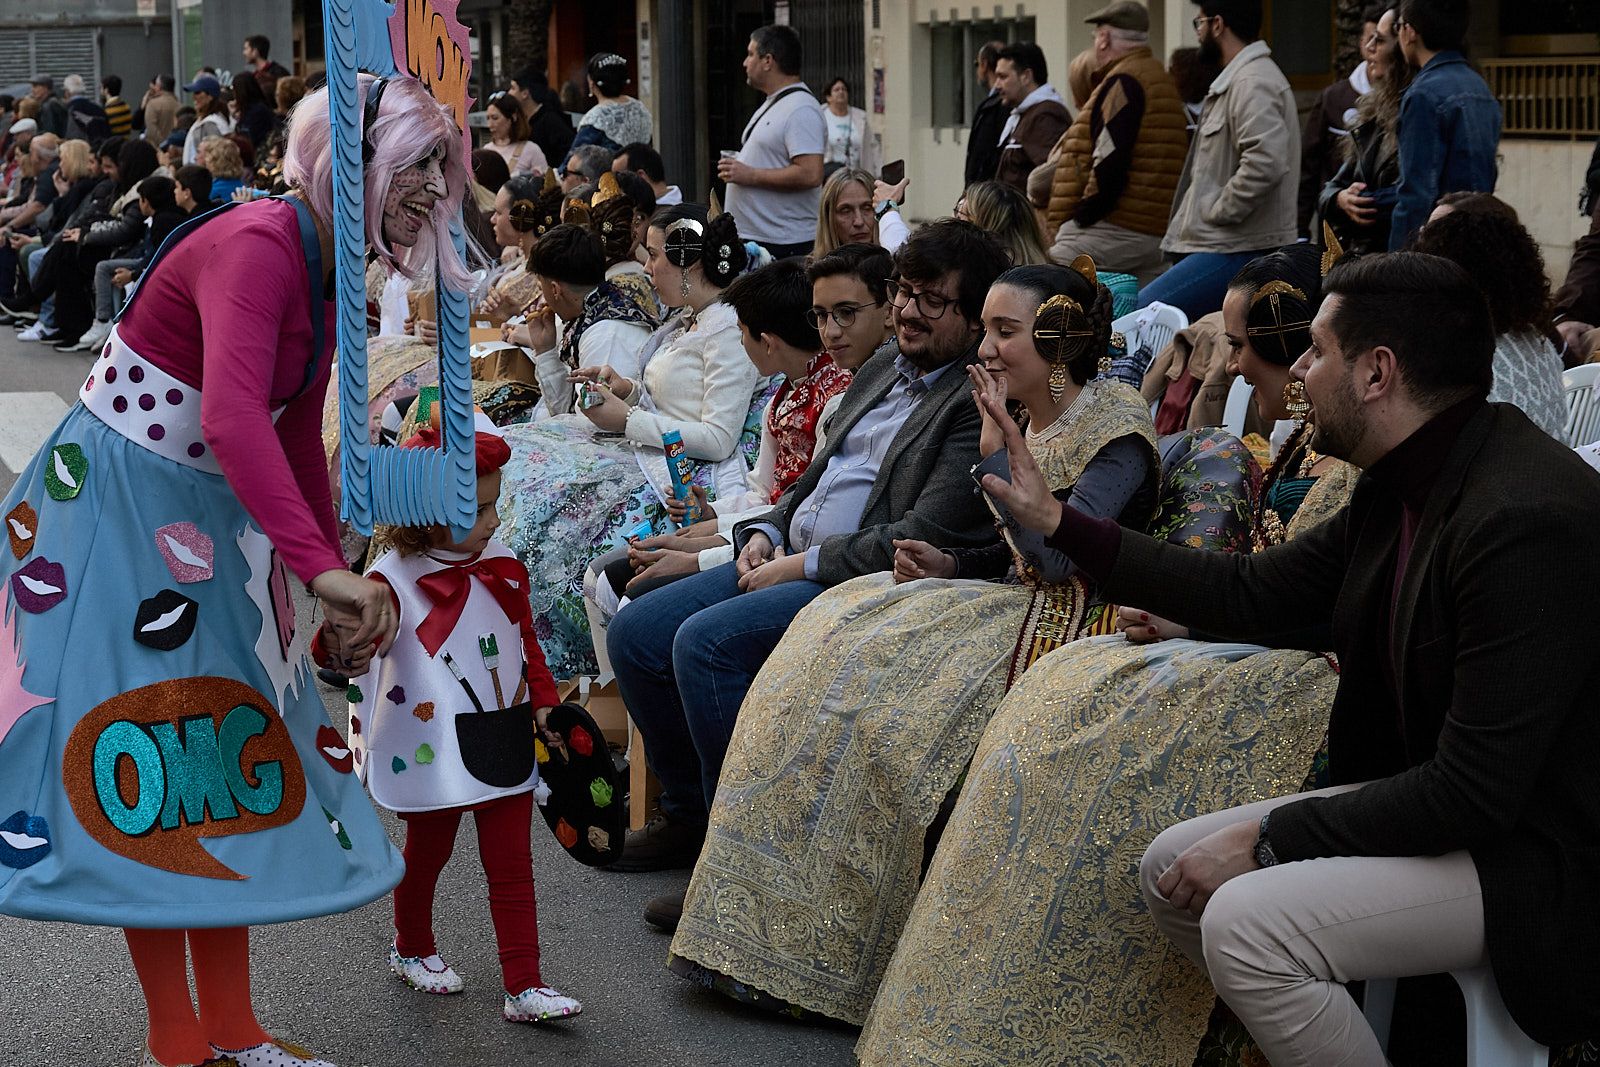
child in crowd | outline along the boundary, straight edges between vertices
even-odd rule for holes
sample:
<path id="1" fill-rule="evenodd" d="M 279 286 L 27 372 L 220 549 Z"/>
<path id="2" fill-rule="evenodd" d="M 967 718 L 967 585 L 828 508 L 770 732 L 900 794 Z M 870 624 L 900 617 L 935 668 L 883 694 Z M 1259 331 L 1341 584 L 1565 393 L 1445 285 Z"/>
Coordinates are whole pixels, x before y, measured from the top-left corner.
<path id="1" fill-rule="evenodd" d="M 732 561 L 731 531 L 736 523 L 769 508 L 804 472 L 823 441 L 827 418 L 837 407 L 857 368 L 866 362 L 889 335 L 887 287 L 893 259 L 876 245 L 843 244 L 805 268 L 793 261 L 781 261 L 734 281 L 723 297 L 736 311 L 744 350 L 763 375 L 783 375 L 786 381 L 765 411 L 759 457 L 745 491 L 708 504 L 703 489 L 691 488 L 697 521 L 673 534 L 649 537 L 593 561 L 584 582 L 592 630 L 600 626 L 632 598 L 669 581 Z M 665 504 L 675 523 L 688 518 L 686 502 L 670 500 Z M 604 641 L 596 641 L 599 656 Z"/>
<path id="2" fill-rule="evenodd" d="M 529 840 L 533 802 L 547 796 L 535 763 L 535 739 L 558 695 L 532 629 L 527 570 L 493 535 L 499 523 L 496 505 L 510 448 L 481 413 L 475 437 L 479 505 L 476 524 L 460 542 L 444 526 L 395 528 L 394 547 L 367 574 L 388 585 L 399 616 L 398 635 L 389 651 L 366 662 L 344 662 L 324 652 L 334 644 L 325 627 L 312 649 L 317 662 L 357 677 L 350 687 L 349 753 L 334 735 L 325 754 L 350 761 L 378 804 L 398 813 L 407 825 L 404 878 L 394 892 L 396 939 L 388 958 L 394 974 L 419 993 L 460 993 L 464 982 L 436 951 L 431 919 L 437 879 L 450 856 L 462 815 L 471 811 L 476 821 L 505 990 L 503 1014 L 508 1021 L 534 1023 L 578 1015 L 583 1005 L 543 983 Z M 439 433 L 430 426 L 404 447 L 438 447 Z"/>

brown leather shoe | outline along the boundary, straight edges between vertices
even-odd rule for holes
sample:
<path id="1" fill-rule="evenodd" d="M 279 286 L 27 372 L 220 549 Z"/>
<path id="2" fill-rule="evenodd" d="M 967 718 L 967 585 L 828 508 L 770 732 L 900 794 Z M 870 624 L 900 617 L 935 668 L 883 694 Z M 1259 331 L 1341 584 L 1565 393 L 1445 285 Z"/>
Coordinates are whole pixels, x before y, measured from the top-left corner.
<path id="1" fill-rule="evenodd" d="M 621 857 L 605 869 L 629 872 L 638 872 L 692 868 L 697 859 L 705 836 L 705 826 L 690 826 L 670 821 L 665 815 L 658 815 L 637 831 L 629 831 Z"/>
<path id="2" fill-rule="evenodd" d="M 685 890 L 656 897 L 647 902 L 644 911 L 644 919 L 649 924 L 665 933 L 674 933 L 681 918 L 686 896 Z"/>

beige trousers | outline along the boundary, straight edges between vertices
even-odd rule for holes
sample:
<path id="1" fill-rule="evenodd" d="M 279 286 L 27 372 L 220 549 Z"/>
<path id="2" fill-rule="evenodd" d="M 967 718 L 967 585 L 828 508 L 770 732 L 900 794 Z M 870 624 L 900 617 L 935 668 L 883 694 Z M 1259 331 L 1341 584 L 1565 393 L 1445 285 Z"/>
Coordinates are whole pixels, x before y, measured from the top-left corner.
<path id="1" fill-rule="evenodd" d="M 1156 881 L 1177 856 L 1203 837 L 1237 822 L 1257 822 L 1273 807 L 1305 797 L 1330 795 L 1362 787 L 1347 786 L 1269 800 L 1205 816 L 1169 828 L 1155 839 L 1141 861 L 1142 894 L 1157 925 L 1182 951 L 1207 971 L 1219 995 L 1239 1017 L 1274 1067 L 1384 1067 L 1386 1057 L 1343 983 L 1372 978 L 1394 978 L 1479 967 L 1486 962 L 1482 900 L 1476 868 L 1465 851 L 1434 857 L 1396 858 L 1350 857 L 1294 862 L 1257 870 L 1224 883 L 1198 918 L 1172 907 L 1156 888 Z"/>
<path id="2" fill-rule="evenodd" d="M 1053 245 L 1048 251 L 1051 261 L 1068 266 L 1077 255 L 1088 254 L 1095 262 L 1097 269 L 1124 273 L 1136 276 L 1142 289 L 1162 273 L 1168 265 L 1160 248 L 1161 237 L 1141 233 L 1103 221 L 1087 228 L 1080 227 L 1074 220 L 1068 220 L 1060 226 Z"/>

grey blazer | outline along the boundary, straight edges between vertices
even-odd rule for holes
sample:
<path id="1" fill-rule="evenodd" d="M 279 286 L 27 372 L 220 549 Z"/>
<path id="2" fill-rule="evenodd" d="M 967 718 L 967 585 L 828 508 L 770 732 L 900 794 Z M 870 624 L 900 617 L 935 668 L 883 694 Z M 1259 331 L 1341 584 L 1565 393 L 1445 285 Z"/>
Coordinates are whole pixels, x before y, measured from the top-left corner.
<path id="1" fill-rule="evenodd" d="M 955 365 L 945 372 L 915 407 L 889 447 L 871 491 L 857 532 L 829 537 L 819 546 L 818 581 L 830 586 L 865 574 L 893 569 L 894 539 L 919 539 L 942 548 L 973 547 L 995 539 L 993 523 L 969 474 L 979 459 L 980 417 L 971 399 L 965 367 L 978 360 L 976 344 Z M 734 543 L 742 547 L 753 523 L 771 523 L 787 534 L 796 508 L 812 494 L 834 454 L 859 420 L 886 397 L 898 377 L 898 346 L 893 340 L 878 350 L 858 371 L 827 426 L 827 445 L 769 512 L 737 525 L 734 532 Z"/>

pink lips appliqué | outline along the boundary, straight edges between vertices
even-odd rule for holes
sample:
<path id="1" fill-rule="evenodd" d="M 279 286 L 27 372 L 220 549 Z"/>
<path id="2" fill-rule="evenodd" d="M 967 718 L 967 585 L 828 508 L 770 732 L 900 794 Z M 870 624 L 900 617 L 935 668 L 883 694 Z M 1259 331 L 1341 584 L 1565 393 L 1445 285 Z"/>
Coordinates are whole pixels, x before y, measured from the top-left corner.
<path id="1" fill-rule="evenodd" d="M 163 526 L 155 531 L 155 543 L 175 580 L 180 583 L 196 583 L 208 580 L 214 575 L 214 545 L 212 539 L 191 522 L 180 522 Z"/>

